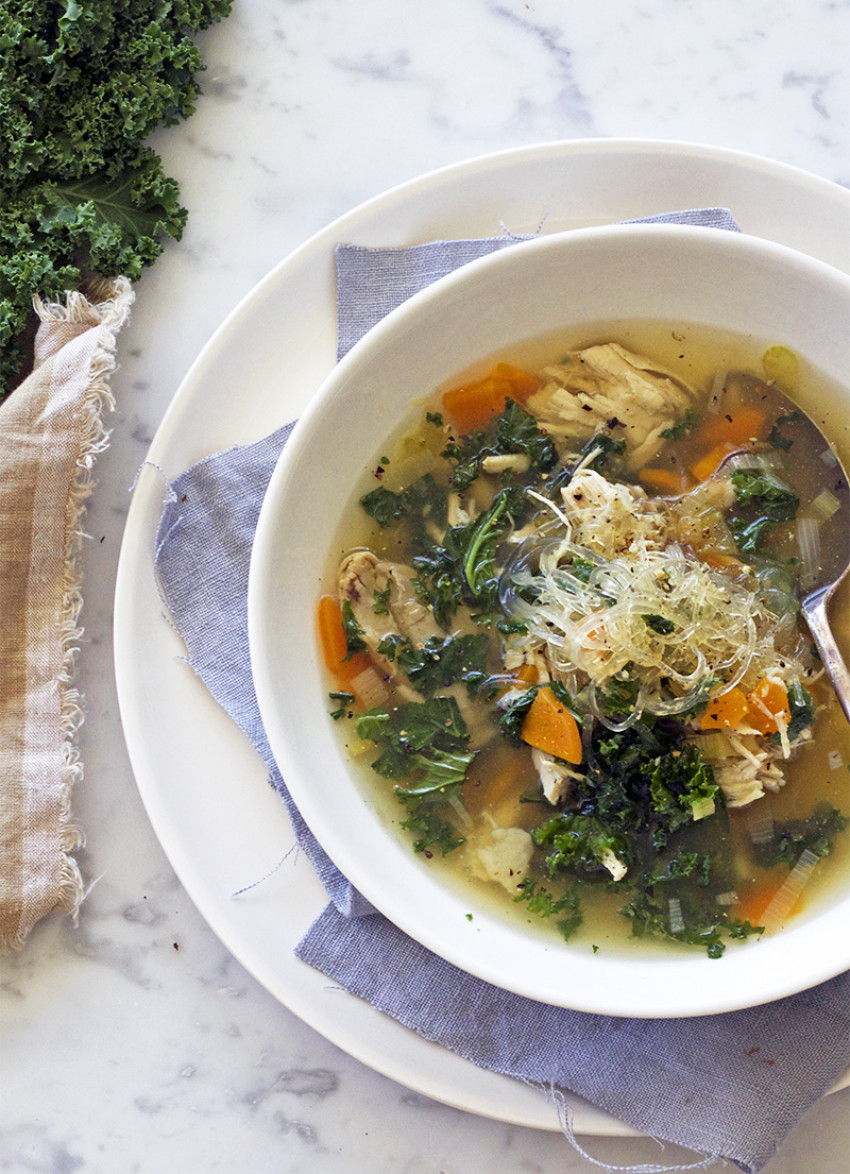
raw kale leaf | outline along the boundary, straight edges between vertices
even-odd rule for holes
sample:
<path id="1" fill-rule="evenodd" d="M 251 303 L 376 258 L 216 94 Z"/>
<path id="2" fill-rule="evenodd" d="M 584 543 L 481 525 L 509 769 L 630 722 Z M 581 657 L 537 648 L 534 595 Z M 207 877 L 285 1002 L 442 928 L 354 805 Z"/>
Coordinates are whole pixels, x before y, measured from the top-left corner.
<path id="1" fill-rule="evenodd" d="M 200 89 L 196 76 L 204 67 L 192 35 L 230 13 L 231 0 L 91 0 L 57 3 L 52 0 L 0 0 L 0 289 L 0 399 L 11 387 L 25 366 L 23 337 L 31 321 L 33 295 L 59 299 L 67 289 L 88 288 L 92 278 L 125 275 L 134 281 L 162 250 L 164 237 L 180 238 L 186 219 L 175 181 L 164 175 L 159 157 L 143 143 L 157 128 L 174 124 L 192 114 Z"/>

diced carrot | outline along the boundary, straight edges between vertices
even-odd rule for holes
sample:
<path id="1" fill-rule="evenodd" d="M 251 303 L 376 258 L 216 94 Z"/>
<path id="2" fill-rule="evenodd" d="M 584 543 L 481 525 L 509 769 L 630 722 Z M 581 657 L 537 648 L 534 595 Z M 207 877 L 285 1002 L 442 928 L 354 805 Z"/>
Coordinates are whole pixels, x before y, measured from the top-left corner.
<path id="1" fill-rule="evenodd" d="M 538 668 L 534 665 L 529 663 L 525 663 L 513 672 L 513 679 L 518 683 L 529 685 L 536 683 L 539 677 Z"/>
<path id="2" fill-rule="evenodd" d="M 702 549 L 696 552 L 700 561 L 716 569 L 741 568 L 743 565 L 739 559 L 733 556 L 709 549 Z"/>
<path id="3" fill-rule="evenodd" d="M 320 643 L 324 660 L 329 671 L 343 684 L 349 684 L 357 676 L 372 664 L 371 657 L 364 651 L 357 651 L 347 660 L 347 643 L 343 625 L 341 608 L 334 596 L 326 595 L 320 598 L 317 611 L 317 620 Z"/>
<path id="4" fill-rule="evenodd" d="M 651 491 L 666 495 L 677 495 L 686 491 L 689 486 L 689 479 L 687 475 L 672 469 L 652 467 L 640 471 L 639 478 L 643 485 Z"/>
<path id="5" fill-rule="evenodd" d="M 536 694 L 523 723 L 521 737 L 526 743 L 573 764 L 579 764 L 582 760 L 581 735 L 575 718 L 549 687 L 543 687 Z"/>
<path id="6" fill-rule="evenodd" d="M 486 810 L 494 816 L 508 806 L 513 806 L 518 803 L 522 790 L 522 769 L 524 764 L 520 755 L 512 755 L 497 772 L 491 775 L 478 775 L 471 772 L 471 778 L 464 784 L 463 801 L 468 812 L 475 818 Z"/>
<path id="7" fill-rule="evenodd" d="M 730 444 L 738 448 L 759 438 L 766 421 L 766 413 L 760 408 L 752 406 L 731 409 L 727 414 L 720 413 L 705 417 L 694 437 L 695 444 L 706 449 L 723 444 Z"/>
<path id="8" fill-rule="evenodd" d="M 461 385 L 443 394 L 443 406 L 451 415 L 457 427 L 463 432 L 484 428 L 490 419 L 503 411 L 505 399 L 510 398 L 521 403 L 540 387 L 540 379 L 531 373 L 507 363 L 498 363 L 484 378 L 476 382 Z"/>
<path id="9" fill-rule="evenodd" d="M 711 449 L 693 463 L 689 469 L 690 474 L 697 482 L 701 483 L 711 478 L 726 458 L 740 446 L 729 443 L 721 443 Z"/>
<path id="10" fill-rule="evenodd" d="M 326 666 L 332 672 L 337 673 L 347 653 L 347 644 L 342 619 L 342 611 L 337 599 L 329 595 L 324 595 L 319 599 L 317 615 L 320 642 Z"/>
<path id="11" fill-rule="evenodd" d="M 765 736 L 777 732 L 779 728 L 778 716 L 785 724 L 790 720 L 790 711 L 787 692 L 783 685 L 764 677 L 748 696 L 747 722 Z"/>
<path id="12" fill-rule="evenodd" d="M 780 881 L 773 880 L 759 885 L 752 890 L 741 895 L 739 902 L 732 906 L 730 910 L 733 916 L 743 922 L 748 920 L 753 927 L 765 924 L 763 920 L 765 914 L 772 901 L 787 879 L 787 873 Z M 798 911 L 800 904 L 799 897 L 789 911 L 787 917 Z"/>
<path id="13" fill-rule="evenodd" d="M 538 679 L 539 675 L 537 668 L 532 664 L 524 663 L 512 672 L 511 676 L 500 691 L 500 696 L 503 696 L 510 691 L 514 689 L 521 689 L 536 683 Z"/>
<path id="14" fill-rule="evenodd" d="M 703 730 L 717 730 L 728 729 L 736 727 L 748 713 L 748 700 L 743 691 L 737 688 L 733 688 L 712 699 L 701 718 L 700 725 Z"/>
<path id="15" fill-rule="evenodd" d="M 749 406 L 735 409 L 726 414 L 707 417 L 694 437 L 694 444 L 704 452 L 691 464 L 689 471 L 697 482 L 704 482 L 714 474 L 727 456 L 759 439 L 766 423 L 766 413 L 758 407 Z"/>

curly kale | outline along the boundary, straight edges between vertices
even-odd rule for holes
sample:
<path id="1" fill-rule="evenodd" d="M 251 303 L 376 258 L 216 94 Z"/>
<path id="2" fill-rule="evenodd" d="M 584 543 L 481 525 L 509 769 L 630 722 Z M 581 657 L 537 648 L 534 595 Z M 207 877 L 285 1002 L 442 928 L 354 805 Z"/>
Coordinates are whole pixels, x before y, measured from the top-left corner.
<path id="1" fill-rule="evenodd" d="M 449 803 L 450 796 L 459 791 L 475 754 L 469 747 L 469 740 L 464 722 L 454 698 L 434 697 L 422 702 L 410 702 L 389 710 L 375 709 L 362 716 L 357 723 L 357 734 L 366 741 L 372 741 L 380 752 L 371 768 L 382 777 L 392 780 L 408 780 L 406 786 L 395 786 L 394 793 L 407 810 L 407 816 L 401 826 L 415 835 L 414 850 L 428 854 L 436 846 L 444 856 L 465 841 L 455 827 L 455 814 Z"/>
<path id="2" fill-rule="evenodd" d="M 68 289 L 85 288 L 88 278 L 125 275 L 133 281 L 162 252 L 164 236 L 180 239 L 186 220 L 176 181 L 164 175 L 159 157 L 143 143 L 159 127 L 172 125 L 192 114 L 200 88 L 195 76 L 205 67 L 191 36 L 229 14 L 232 0 L 0 0 L 0 277 L 0 398 L 10 390 L 25 366 L 24 336 L 31 323 L 33 296 L 59 297 Z"/>
<path id="3" fill-rule="evenodd" d="M 807 850 L 817 857 L 827 857 L 833 849 L 835 840 L 850 824 L 848 818 L 826 801 L 821 801 L 807 819 L 795 819 L 775 824 L 774 835 L 768 841 L 752 845 L 753 860 L 762 868 L 770 868 L 782 863 L 793 868 L 803 851 Z"/>
<path id="4" fill-rule="evenodd" d="M 479 474 L 484 459 L 489 456 L 510 455 L 525 455 L 536 472 L 548 472 L 557 463 L 558 457 L 556 446 L 550 436 L 540 429 L 535 418 L 512 399 L 506 398 L 504 411 L 492 420 L 485 431 L 473 431 L 448 444 L 442 455 L 453 464 L 451 479 L 453 487 L 459 491 L 467 489 Z"/>

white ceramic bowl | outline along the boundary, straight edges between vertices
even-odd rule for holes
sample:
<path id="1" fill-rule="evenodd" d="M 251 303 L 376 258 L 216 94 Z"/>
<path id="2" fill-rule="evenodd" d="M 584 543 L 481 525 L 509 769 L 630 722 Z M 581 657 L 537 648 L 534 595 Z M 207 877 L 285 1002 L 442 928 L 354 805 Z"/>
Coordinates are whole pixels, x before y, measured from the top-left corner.
<path id="1" fill-rule="evenodd" d="M 770 939 L 728 948 L 722 960 L 710 960 L 699 950 L 591 953 L 504 920 L 445 882 L 377 813 L 374 796 L 348 760 L 329 712 L 327 680 L 320 664 L 313 618 L 335 545 L 342 506 L 363 492 L 385 441 L 410 413 L 411 405 L 485 356 L 560 329 L 628 318 L 706 325 L 788 345 L 838 383 L 850 389 L 847 330 L 850 319 L 850 277 L 779 245 L 731 232 L 669 225 L 625 225 L 544 236 L 475 262 L 417 295 L 382 322 L 348 354 L 318 391 L 285 448 L 264 501 L 255 542 L 249 593 L 250 646 L 256 690 L 269 741 L 290 792 L 311 829 L 337 866 L 381 912 L 429 949 L 490 983 L 540 1001 L 608 1015 L 659 1017 L 715 1013 L 762 1003 L 809 987 L 850 967 L 850 892 L 841 891 Z M 800 404 L 813 411 L 847 463 L 850 392 L 841 392 L 833 403 Z"/>

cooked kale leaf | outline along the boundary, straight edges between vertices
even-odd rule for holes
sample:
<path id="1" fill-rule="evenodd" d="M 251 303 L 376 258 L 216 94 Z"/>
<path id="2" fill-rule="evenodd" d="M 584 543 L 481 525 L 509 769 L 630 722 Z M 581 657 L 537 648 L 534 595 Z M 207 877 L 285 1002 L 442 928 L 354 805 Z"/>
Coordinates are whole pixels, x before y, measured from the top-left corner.
<path id="1" fill-rule="evenodd" d="M 521 490 L 512 485 L 498 490 L 488 510 L 469 523 L 448 528 L 441 543 L 436 543 L 414 555 L 413 564 L 417 571 L 417 588 L 423 601 L 431 606 L 439 623 L 447 627 L 459 603 L 465 602 L 480 613 L 493 613 L 497 607 L 498 583 L 495 557 L 498 546 L 510 527 L 523 516 L 525 508 Z"/>
<path id="2" fill-rule="evenodd" d="M 815 715 L 815 707 L 811 694 L 795 680 L 790 683 L 788 690 L 788 700 L 790 715 L 790 719 L 787 732 L 788 738 L 792 741 L 799 736 L 802 731 L 812 725 Z M 780 743 L 779 733 L 771 734 L 771 742 Z"/>
<path id="3" fill-rule="evenodd" d="M 825 857 L 832 851 L 836 837 L 846 829 L 850 820 L 826 801 L 816 806 L 811 816 L 806 819 L 793 820 L 775 824 L 773 837 L 768 842 L 752 844 L 752 853 L 755 863 L 764 869 L 783 864 L 794 867 L 803 851 L 807 850 L 818 857 Z"/>
<path id="4" fill-rule="evenodd" d="M 420 646 L 391 633 L 378 645 L 378 651 L 397 663 L 417 690 L 427 697 L 442 689 L 461 682 L 465 683 L 470 693 L 486 680 L 486 661 L 489 642 L 487 634 L 465 635 L 444 638 L 431 637 Z"/>
<path id="5" fill-rule="evenodd" d="M 473 431 L 448 444 L 442 455 L 453 465 L 451 480 L 453 487 L 461 492 L 468 488 L 480 473 L 482 463 L 487 456 L 522 454 L 529 458 L 531 468 L 539 472 L 548 472 L 558 460 L 557 450 L 551 438 L 540 429 L 534 417 L 514 401 L 506 397 L 504 411 L 492 420 L 485 431 Z"/>
<path id="6" fill-rule="evenodd" d="M 580 463 L 585 467 L 601 473 L 608 464 L 611 457 L 622 455 L 626 449 L 626 443 L 624 439 L 616 440 L 606 433 L 596 433 L 583 447 L 580 452 Z"/>
<path id="7" fill-rule="evenodd" d="M 520 884 L 520 890 L 513 901 L 525 904 L 532 913 L 545 919 L 557 915 L 556 924 L 564 939 L 568 941 L 582 923 L 583 917 L 578 893 L 569 889 L 557 895 L 544 883 L 533 878 L 527 878 Z"/>
<path id="8" fill-rule="evenodd" d="M 347 651 L 345 660 L 349 660 L 354 653 L 365 648 L 364 630 L 354 615 L 352 605 L 349 600 L 345 600 L 341 606 L 343 631 L 345 635 Z"/>
<path id="9" fill-rule="evenodd" d="M 736 501 L 727 517 L 738 549 L 743 553 L 752 553 L 757 550 L 766 531 L 772 524 L 792 521 L 795 517 L 800 504 L 798 495 L 783 481 L 773 473 L 765 471 L 738 470 L 732 474 L 731 479 Z"/>
<path id="10" fill-rule="evenodd" d="M 563 813 L 550 819 L 531 833 L 534 843 L 546 850 L 546 868 L 549 875 L 556 875 L 559 871 L 610 873 L 606 869 L 605 860 L 614 861 L 627 868 L 631 859 L 628 842 L 623 834 L 613 831 L 595 815 L 576 813 Z"/>

